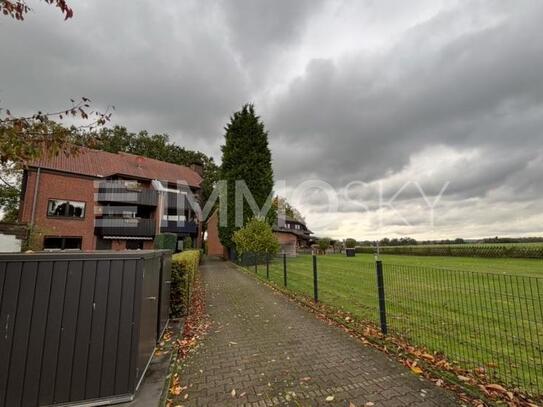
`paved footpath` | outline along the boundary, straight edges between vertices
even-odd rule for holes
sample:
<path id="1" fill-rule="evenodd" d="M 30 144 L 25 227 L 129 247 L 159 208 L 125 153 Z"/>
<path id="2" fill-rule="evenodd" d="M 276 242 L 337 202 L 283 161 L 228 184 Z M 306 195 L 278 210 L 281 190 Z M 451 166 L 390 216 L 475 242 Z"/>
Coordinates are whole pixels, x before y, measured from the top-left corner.
<path id="1" fill-rule="evenodd" d="M 181 373 L 182 386 L 188 385 L 188 398 L 182 404 L 186 406 L 221 406 L 226 405 L 267 406 L 283 405 L 300 406 L 349 406 L 351 402 L 356 406 L 449 406 L 458 405 L 452 395 L 413 374 L 404 367 L 376 350 L 366 347 L 343 331 L 320 320 L 307 310 L 226 262 L 207 259 L 201 269 L 206 289 L 207 309 L 213 325 L 199 347 L 188 359 Z"/>

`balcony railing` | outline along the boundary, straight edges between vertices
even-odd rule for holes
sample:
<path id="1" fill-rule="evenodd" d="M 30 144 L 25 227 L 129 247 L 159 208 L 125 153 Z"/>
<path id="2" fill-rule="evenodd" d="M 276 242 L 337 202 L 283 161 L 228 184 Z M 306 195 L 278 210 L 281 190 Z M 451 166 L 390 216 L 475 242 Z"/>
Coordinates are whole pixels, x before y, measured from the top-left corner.
<path id="1" fill-rule="evenodd" d="M 177 208 L 179 212 L 190 207 L 188 199 L 186 194 L 182 193 L 177 193 L 167 192 L 165 195 L 165 204 L 167 204 L 167 207 L 171 209 L 173 208 Z"/>
<path id="2" fill-rule="evenodd" d="M 178 221 L 168 221 L 167 224 L 164 221 L 161 226 L 161 232 L 174 233 L 193 234 L 197 233 L 198 229 L 198 223 L 191 221 L 184 221 L 186 222 Z"/>
<path id="3" fill-rule="evenodd" d="M 111 202 L 147 206 L 157 206 L 158 202 L 158 194 L 156 190 L 148 189 L 142 189 L 140 190 L 127 188 L 126 186 L 114 183 L 101 183 L 98 189 L 97 198 L 97 202 Z"/>
<path id="4" fill-rule="evenodd" d="M 126 219 L 122 218 L 99 218 L 94 220 L 97 234 L 103 236 L 139 237 L 153 237 L 155 234 L 155 219 L 148 219 L 130 218 Z"/>

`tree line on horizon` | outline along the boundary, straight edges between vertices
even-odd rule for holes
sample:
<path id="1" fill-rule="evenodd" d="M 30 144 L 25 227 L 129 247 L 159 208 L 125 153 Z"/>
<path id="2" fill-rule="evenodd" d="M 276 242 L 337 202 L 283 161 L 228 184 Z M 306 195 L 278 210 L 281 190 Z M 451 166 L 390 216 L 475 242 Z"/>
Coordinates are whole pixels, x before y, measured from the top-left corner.
<path id="1" fill-rule="evenodd" d="M 379 241 L 379 245 L 383 247 L 398 246 L 436 245 L 446 245 L 469 244 L 499 244 L 522 243 L 543 243 L 543 237 L 500 237 L 496 236 L 491 238 L 471 239 L 456 238 L 456 239 L 424 240 L 419 241 L 413 238 L 408 237 L 398 238 L 384 238 Z M 357 245 L 362 246 L 375 246 L 376 242 L 375 240 L 363 240 L 357 241 Z"/>

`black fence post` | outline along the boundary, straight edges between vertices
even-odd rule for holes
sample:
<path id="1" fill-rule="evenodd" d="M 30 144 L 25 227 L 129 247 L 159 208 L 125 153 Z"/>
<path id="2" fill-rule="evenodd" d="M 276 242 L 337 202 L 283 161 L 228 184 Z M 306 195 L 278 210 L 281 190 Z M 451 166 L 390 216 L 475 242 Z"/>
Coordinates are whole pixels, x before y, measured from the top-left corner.
<path id="1" fill-rule="evenodd" d="M 266 277 L 268 281 L 269 279 L 269 253 L 266 253 Z"/>
<path id="2" fill-rule="evenodd" d="M 284 282 L 284 286 L 287 287 L 287 262 L 286 253 L 283 253 L 283 272 Z"/>
<path id="3" fill-rule="evenodd" d="M 188 316 L 190 312 L 191 294 L 191 284 L 190 277 L 188 272 L 187 271 L 185 275 L 187 280 L 186 295 L 186 300 L 185 304 L 186 310 L 185 308 L 186 316 Z"/>
<path id="4" fill-rule="evenodd" d="M 258 256 L 256 252 L 255 251 L 254 258 L 254 265 L 255 273 L 259 272 L 258 271 L 257 266 L 258 260 L 257 256 Z"/>
<path id="5" fill-rule="evenodd" d="M 318 302 L 318 283 L 317 264 L 317 257 L 314 253 L 313 255 L 313 268 L 314 296 L 314 301 L 317 302 Z"/>
<path id="6" fill-rule="evenodd" d="M 380 260 L 376 260 L 376 265 L 377 283 L 379 302 L 379 309 L 381 332 L 385 335 L 387 335 L 387 323 L 386 319 L 385 296 L 384 283 L 382 261 Z"/>

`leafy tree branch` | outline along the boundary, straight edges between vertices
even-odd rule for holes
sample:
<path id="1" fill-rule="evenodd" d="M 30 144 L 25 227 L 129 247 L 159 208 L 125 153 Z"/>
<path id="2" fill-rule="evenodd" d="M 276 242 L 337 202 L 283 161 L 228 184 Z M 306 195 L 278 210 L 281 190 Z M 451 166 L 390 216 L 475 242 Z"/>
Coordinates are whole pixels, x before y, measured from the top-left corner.
<path id="1" fill-rule="evenodd" d="M 14 19 L 19 21 L 23 21 L 27 13 L 31 11 L 31 7 L 27 5 L 26 1 L 22 0 L 0 0 L 0 13 L 5 16 L 10 17 Z M 73 11 L 66 0 L 43 0 L 46 4 L 52 5 L 58 8 L 67 20 L 73 17 Z"/>

